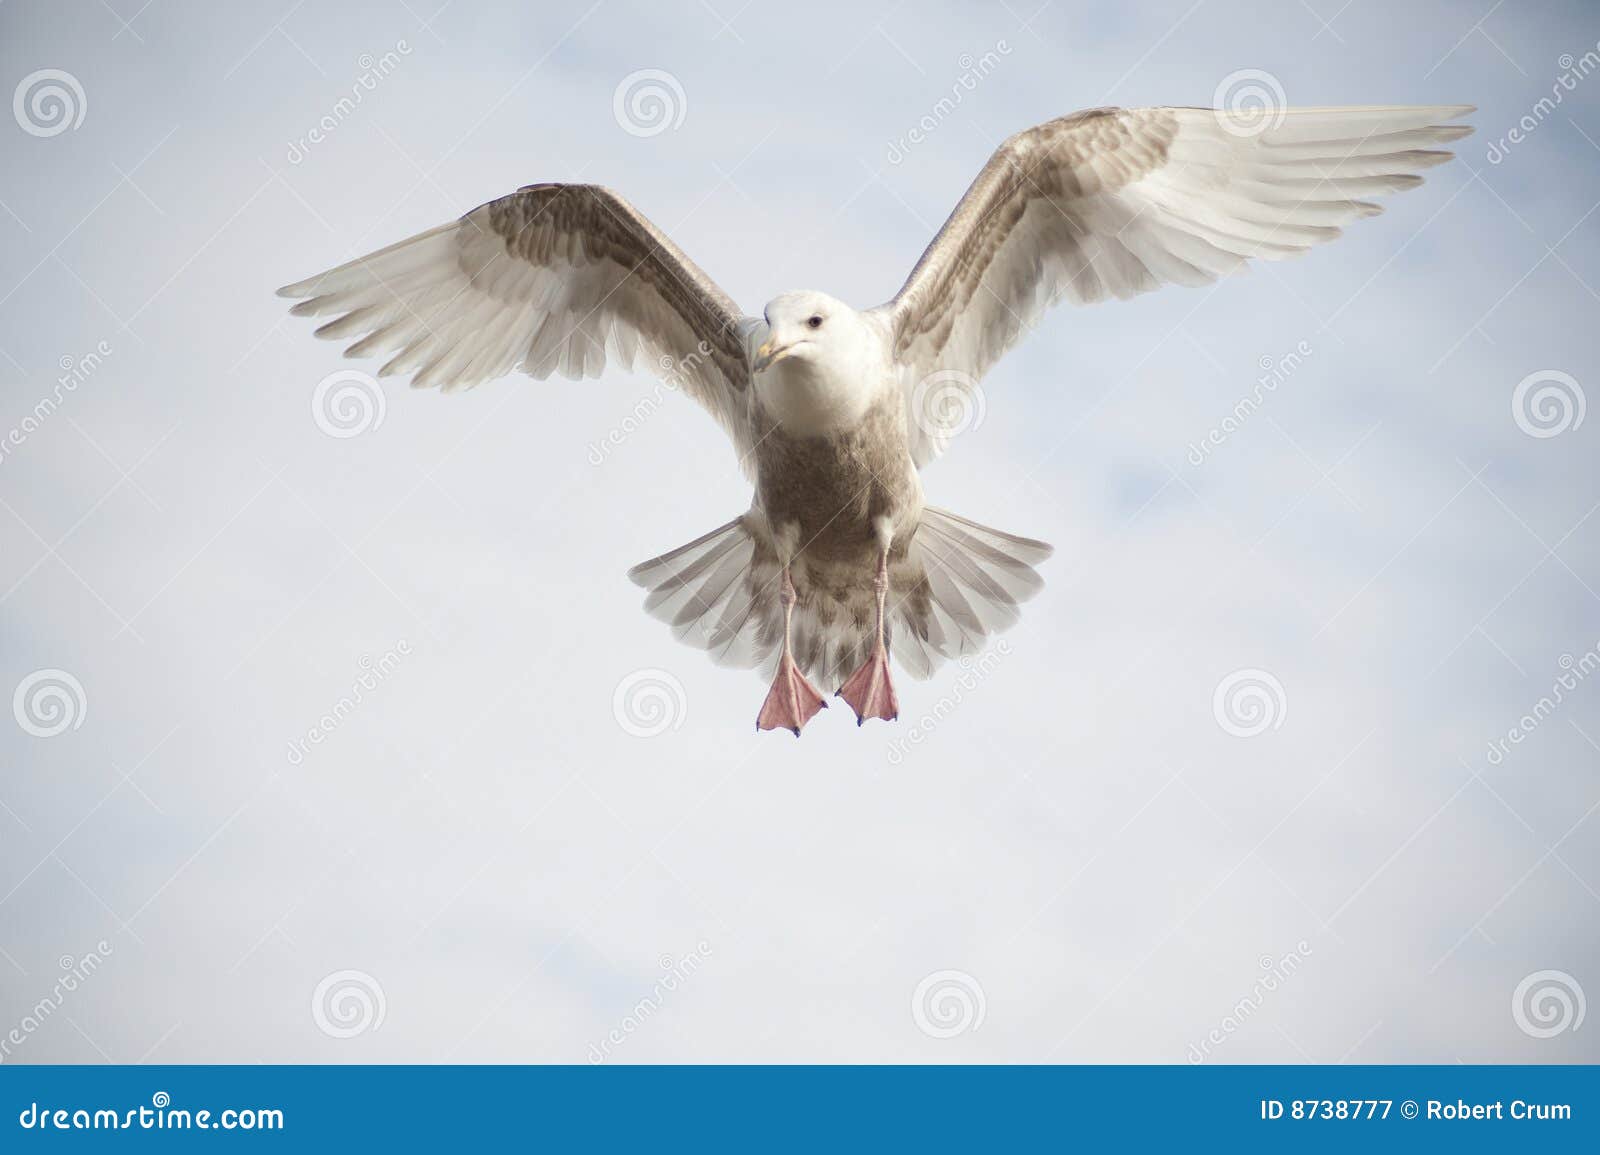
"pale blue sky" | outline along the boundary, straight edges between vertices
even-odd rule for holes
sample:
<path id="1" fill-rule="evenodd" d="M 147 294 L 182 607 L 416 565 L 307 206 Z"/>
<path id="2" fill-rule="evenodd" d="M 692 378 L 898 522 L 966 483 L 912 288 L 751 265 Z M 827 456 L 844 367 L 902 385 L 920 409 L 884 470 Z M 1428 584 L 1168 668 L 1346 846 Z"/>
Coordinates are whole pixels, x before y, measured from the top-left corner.
<path id="1" fill-rule="evenodd" d="M 110 350 L 0 461 L 0 690 L 59 669 L 82 685 L 81 724 L 51 738 L 0 725 L 0 1039 L 101 939 L 112 953 L 5 1061 L 584 1061 L 665 975 L 661 958 L 704 961 L 613 1053 L 619 1060 L 1182 1061 L 1213 1029 L 1215 1061 L 1570 1061 L 1600 1058 L 1595 1029 L 1532 1037 L 1511 1012 L 1519 982 L 1549 970 L 1600 996 L 1600 677 L 1582 683 L 1497 764 L 1487 751 L 1600 641 L 1600 422 L 1535 438 L 1512 417 L 1518 382 L 1551 370 L 1595 394 L 1600 237 L 1600 77 L 1582 77 L 1548 113 L 1534 107 L 1600 38 L 1600 15 L 1583 3 L 1046 4 L 561 5 L 382 0 L 333 6 L 10 2 L 0 9 L 0 78 L 9 92 L 41 68 L 71 73 L 85 101 L 82 124 L 45 137 L 0 124 L 0 437 L 21 427 L 70 361 Z M 796 741 L 751 729 L 763 688 L 746 672 L 719 670 L 644 615 L 626 567 L 720 525 L 749 501 L 723 437 L 691 404 L 673 397 L 594 466 L 588 447 L 627 421 L 652 382 L 617 374 L 586 384 L 508 379 L 450 398 L 387 384 L 383 423 L 354 438 L 329 438 L 312 418 L 313 390 L 343 363 L 271 291 L 535 180 L 602 181 L 629 196 L 750 311 L 785 288 L 818 287 L 863 307 L 889 297 L 996 142 L 1025 125 L 1096 104 L 1208 104 L 1232 73 L 1266 71 L 1294 104 L 1474 102 L 1459 158 L 1331 247 L 1220 285 L 1054 315 L 986 380 L 987 415 L 925 478 L 935 504 L 1057 545 L 1042 592 L 981 679 L 952 667 L 902 690 L 903 722 L 857 729 L 832 710 Z M 1235 670 L 1266 670 L 1282 688 L 1278 727 L 1240 738 L 1217 724 L 1212 695 Z M 955 970 L 984 994 L 982 1027 L 935 1039 L 910 1013 L 919 982 Z M 682 687 L 672 729 L 641 739 L 613 718 L 614 689 L 636 670 L 663 670 Z M 351 1039 L 330 1036 L 310 1010 L 320 982 L 344 970 L 370 975 L 385 1016 Z M 682 123 L 652 136 L 629 134 L 613 114 L 617 86 L 643 68 L 671 74 Z M 1200 466 L 1188 457 L 1273 361 L 1305 344 L 1303 362 Z M 409 653 L 298 763 L 286 751 L 402 641 Z M 888 153 L 990 51 L 1000 61 L 895 164 Z M 1288 952 L 1302 964 L 1232 1031 L 1221 1026 Z M 395 66 L 340 112 L 367 63 L 393 51 Z M 1536 126 L 1493 163 L 1488 150 L 1527 115 Z M 291 155 L 324 116 L 334 128 Z"/>

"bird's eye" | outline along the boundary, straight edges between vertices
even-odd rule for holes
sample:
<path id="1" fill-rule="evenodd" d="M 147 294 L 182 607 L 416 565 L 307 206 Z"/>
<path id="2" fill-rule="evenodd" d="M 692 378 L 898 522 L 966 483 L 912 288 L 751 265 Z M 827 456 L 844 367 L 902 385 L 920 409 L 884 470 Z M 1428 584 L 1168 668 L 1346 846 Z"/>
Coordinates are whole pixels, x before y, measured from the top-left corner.
<path id="1" fill-rule="evenodd" d="M 808 327 L 814 330 L 820 328 L 823 323 L 823 318 L 819 315 L 813 315 L 807 320 Z"/>

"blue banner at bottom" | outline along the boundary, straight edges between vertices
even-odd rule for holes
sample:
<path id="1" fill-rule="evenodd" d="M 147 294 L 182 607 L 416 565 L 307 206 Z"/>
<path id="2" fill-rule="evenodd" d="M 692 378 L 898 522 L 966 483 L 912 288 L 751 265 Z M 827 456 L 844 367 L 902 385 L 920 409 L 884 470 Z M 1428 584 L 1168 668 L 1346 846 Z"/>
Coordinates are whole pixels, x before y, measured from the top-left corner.
<path id="1" fill-rule="evenodd" d="M 903 1149 L 989 1151 L 1031 1147 L 1271 1142 L 1291 1151 L 1357 1147 L 1372 1150 L 1536 1144 L 1556 1150 L 1600 1150 L 1600 1068 L 1587 1066 L 1235 1067 L 508 1067 L 191 1067 L 0 1067 L 0 1151 L 21 1152 L 71 1145 L 274 1144 L 287 1150 L 412 1149 L 493 1141 L 525 1150 L 729 1151 Z"/>

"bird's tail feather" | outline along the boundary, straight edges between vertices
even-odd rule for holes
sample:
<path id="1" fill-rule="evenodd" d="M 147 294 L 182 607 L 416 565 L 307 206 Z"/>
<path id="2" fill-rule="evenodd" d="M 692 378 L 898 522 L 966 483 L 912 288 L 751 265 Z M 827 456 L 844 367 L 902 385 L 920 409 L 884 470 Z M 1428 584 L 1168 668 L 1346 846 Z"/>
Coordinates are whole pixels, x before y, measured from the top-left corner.
<path id="1" fill-rule="evenodd" d="M 926 507 L 906 552 L 891 568 L 889 631 L 891 654 L 913 678 L 926 678 L 944 661 L 981 653 L 988 638 L 1017 622 L 1020 604 L 1043 587 L 1035 567 L 1053 553 L 1050 545 L 997 530 L 938 508 Z M 777 557 L 764 534 L 746 514 L 683 546 L 631 568 L 629 578 L 648 591 L 645 609 L 669 625 L 679 639 L 708 652 L 718 664 L 772 672 L 781 645 L 782 623 Z M 823 603 L 837 594 L 835 582 L 812 589 L 804 557 L 798 563 L 796 580 L 805 588 L 794 621 L 794 656 L 801 670 L 829 692 L 869 653 L 873 640 L 870 578 L 865 576 L 846 604 Z"/>
<path id="2" fill-rule="evenodd" d="M 894 656 L 913 677 L 926 678 L 944 660 L 980 653 L 988 637 L 1012 626 L 1020 616 L 1019 605 L 1041 590 L 1044 582 L 1034 568 L 1054 553 L 1049 544 L 1000 531 L 936 507 L 925 507 L 904 564 L 914 575 L 919 569 L 923 580 L 897 596 L 893 618 Z"/>
<path id="3" fill-rule="evenodd" d="M 779 642 L 781 623 L 776 614 L 776 560 L 751 531 L 744 515 L 685 545 L 632 567 L 627 576 L 649 592 L 644 606 L 651 615 L 667 623 L 679 639 L 707 651 L 717 664 L 748 668 L 760 665 Z"/>

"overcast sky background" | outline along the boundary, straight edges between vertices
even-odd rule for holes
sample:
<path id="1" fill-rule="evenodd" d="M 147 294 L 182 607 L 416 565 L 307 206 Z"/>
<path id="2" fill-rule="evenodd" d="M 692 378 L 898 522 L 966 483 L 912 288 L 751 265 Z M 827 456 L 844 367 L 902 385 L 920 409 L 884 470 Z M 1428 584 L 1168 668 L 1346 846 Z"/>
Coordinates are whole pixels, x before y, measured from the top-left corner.
<path id="1" fill-rule="evenodd" d="M 1518 382 L 1554 370 L 1594 395 L 1600 274 L 1600 77 L 1586 76 L 1494 163 L 1490 150 L 1600 38 L 1600 13 L 1583 2 L 1045 4 L 510 4 L 393 0 L 325 6 L 13 0 L 0 9 L 0 88 L 58 68 L 82 85 L 82 123 L 46 137 L 0 121 L 0 435 L 19 429 L 64 370 L 105 343 L 100 364 L 0 458 L 0 691 L 58 669 L 82 685 L 63 733 L 0 718 L 0 1034 L 21 1030 L 4 1061 L 588 1061 L 613 1029 L 615 1061 L 1187 1061 L 1214 1029 L 1206 1061 L 1595 1061 L 1600 1034 L 1535 991 L 1600 994 L 1600 679 L 1591 675 L 1498 762 L 1488 750 L 1600 641 L 1600 416 L 1538 438 L 1513 419 Z M 313 391 L 344 362 L 272 290 L 537 180 L 601 181 L 625 193 L 752 313 L 783 289 L 814 286 L 863 307 L 889 298 L 994 145 L 1018 128 L 1093 105 L 1207 104 L 1240 69 L 1268 72 L 1293 104 L 1476 103 L 1458 159 L 1331 247 L 1221 284 L 1056 314 L 987 378 L 985 419 L 926 474 L 931 502 L 1056 545 L 1043 590 L 979 676 L 952 666 L 901 689 L 902 722 L 856 728 L 835 708 L 795 740 L 751 727 L 764 689 L 748 672 L 717 669 L 644 614 L 625 569 L 734 517 L 750 493 L 721 434 L 692 404 L 674 396 L 593 464 L 594 449 L 657 390 L 620 373 L 586 384 L 508 379 L 448 398 L 388 381 L 381 425 L 333 438 L 313 419 Z M 1240 738 L 1217 722 L 1213 693 L 1236 670 L 1265 670 L 1283 688 L 1264 733 Z M 618 85 L 644 68 L 670 73 L 674 127 L 636 136 L 613 112 Z M 665 733 L 629 734 L 613 710 L 617 686 L 642 669 L 677 681 Z M 1196 466 L 1190 452 L 1279 357 L 1311 350 L 1265 404 Z M 389 650 L 398 664 L 298 765 L 288 751 Z M 104 965 L 56 1000 L 58 975 L 105 942 Z M 334 109 L 385 52 L 398 61 L 346 115 Z M 947 115 L 934 108 L 988 52 L 996 62 Z M 1264 961 L 1292 956 L 1292 974 L 1258 997 Z M 694 972 L 657 998 L 664 957 Z"/>

